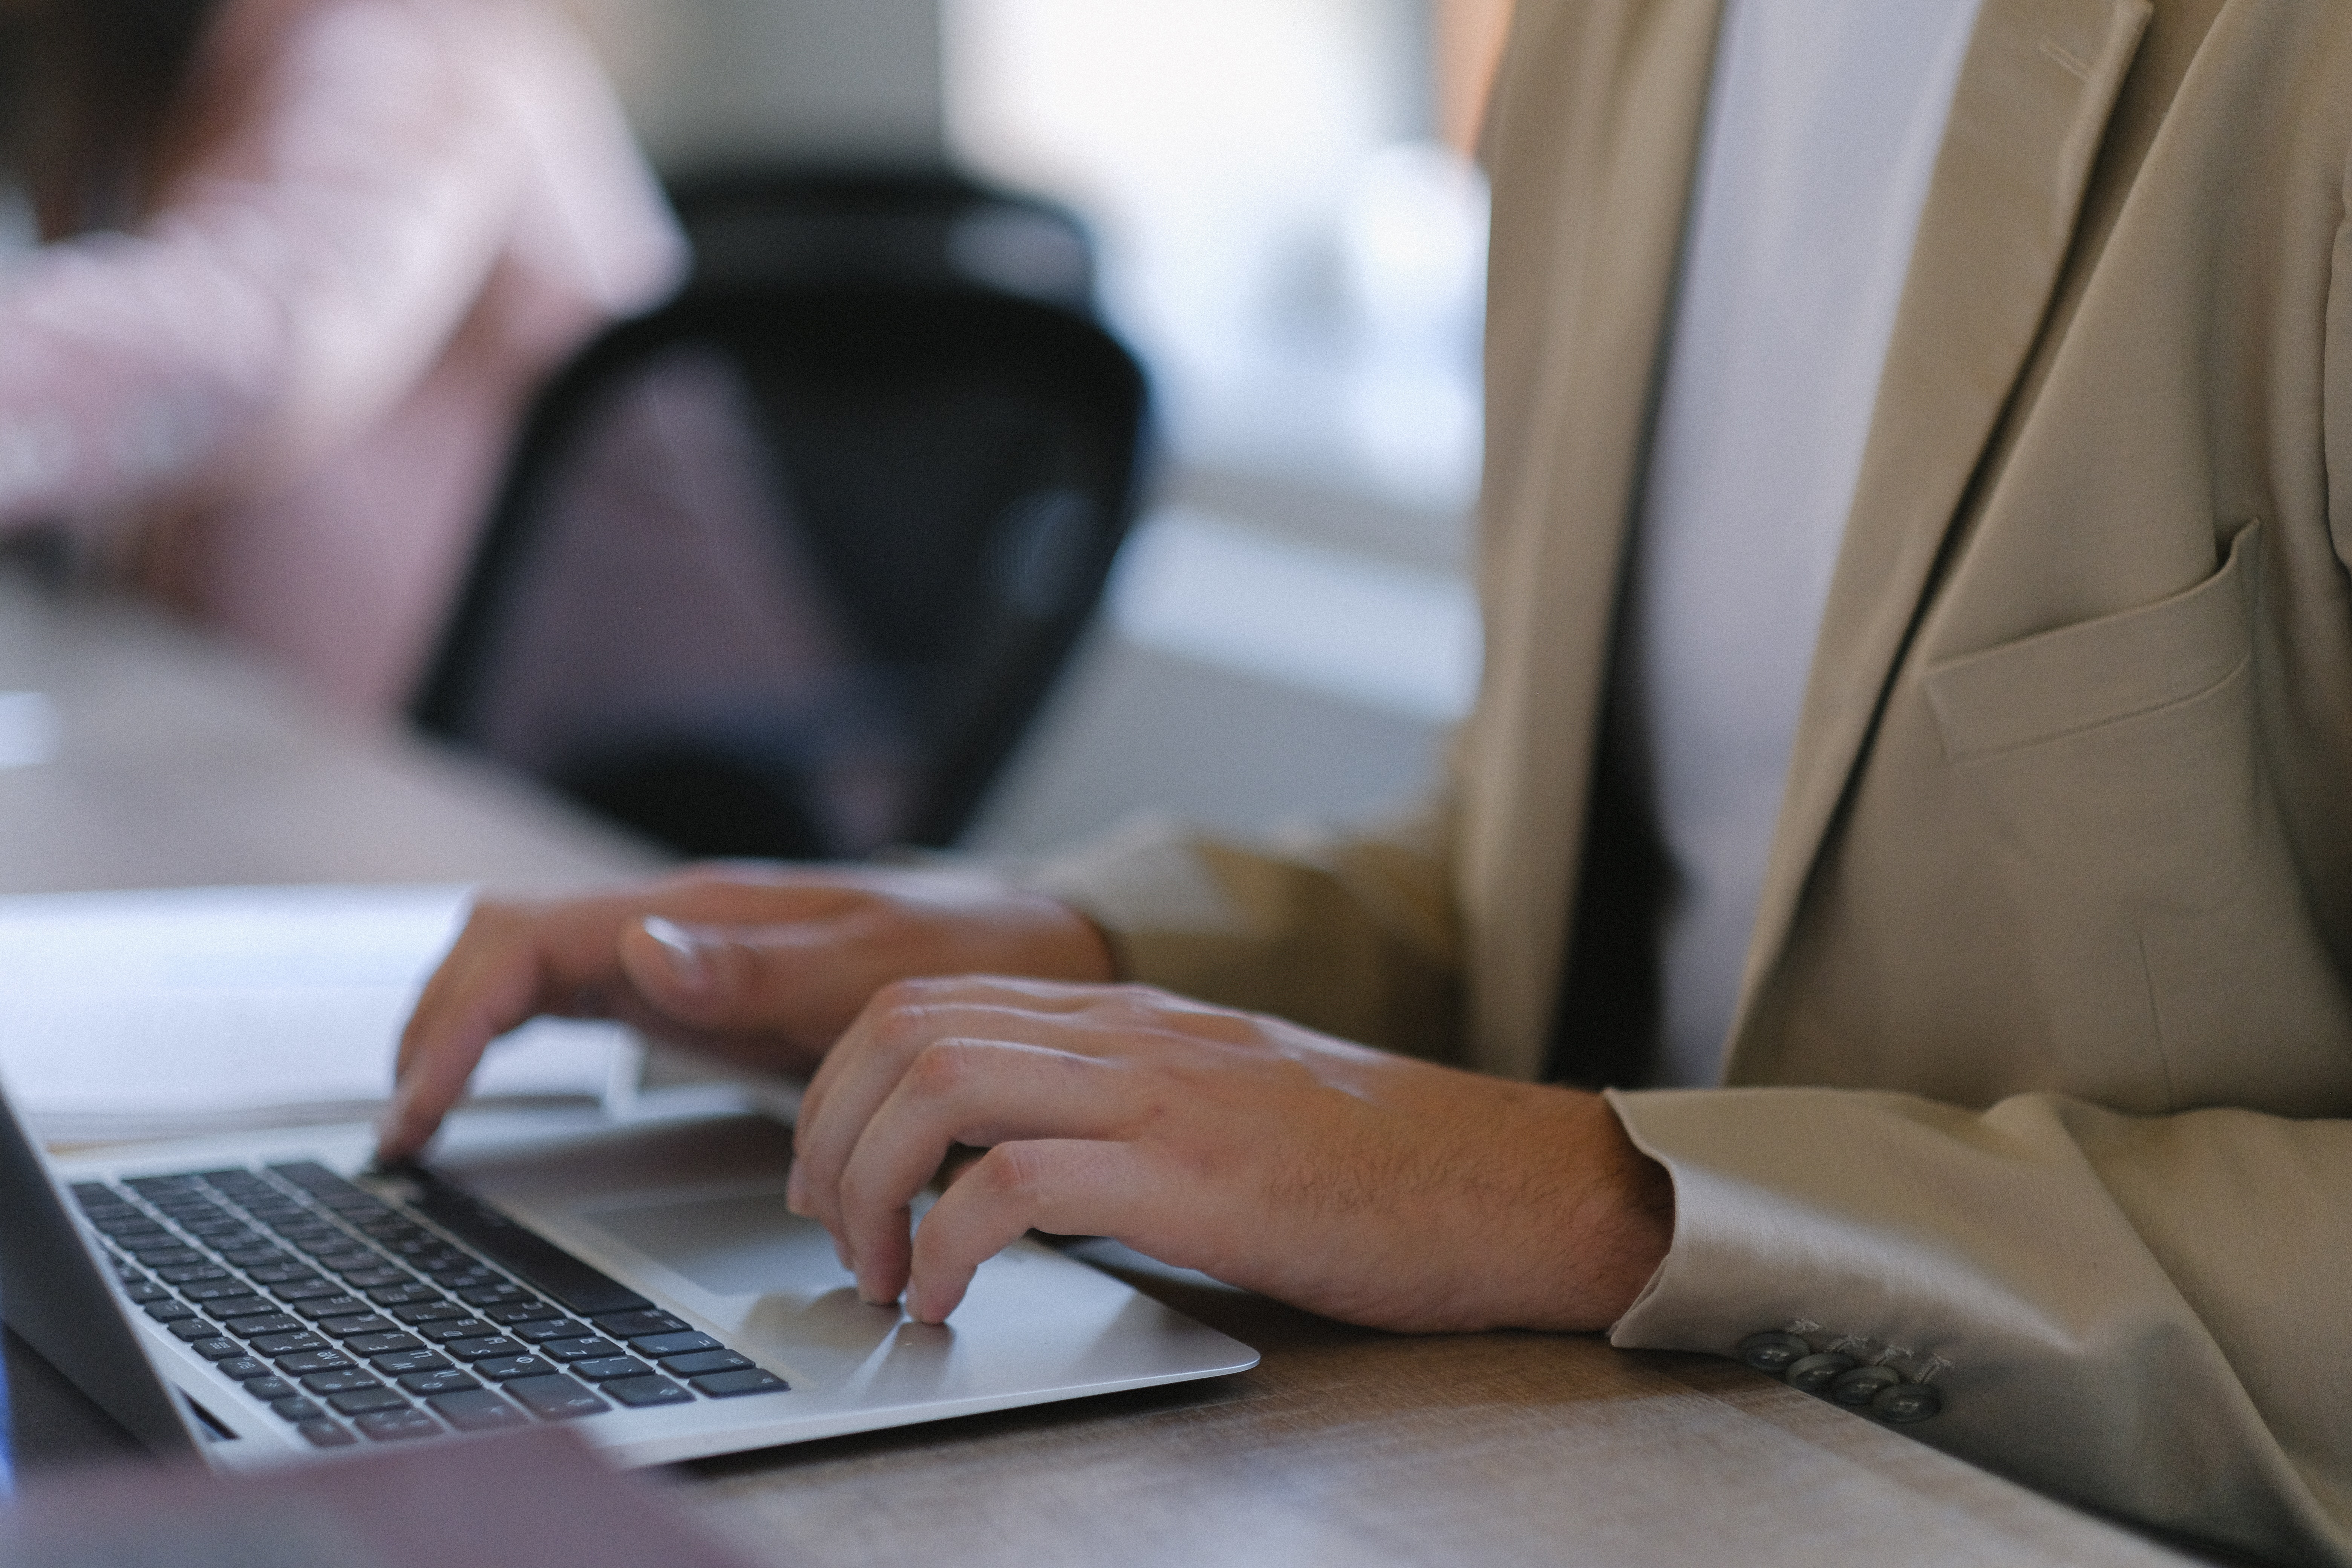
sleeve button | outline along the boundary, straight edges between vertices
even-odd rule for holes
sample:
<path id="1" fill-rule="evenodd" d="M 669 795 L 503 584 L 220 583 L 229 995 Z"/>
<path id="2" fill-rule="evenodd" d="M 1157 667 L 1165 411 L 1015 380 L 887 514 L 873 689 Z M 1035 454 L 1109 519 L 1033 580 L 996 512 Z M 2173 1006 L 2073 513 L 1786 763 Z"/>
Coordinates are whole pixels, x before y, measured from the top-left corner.
<path id="1" fill-rule="evenodd" d="M 1926 1420 L 1939 1413 L 1942 1405 L 1940 1394 L 1931 1386 L 1916 1384 L 1896 1384 L 1878 1391 L 1870 1400 L 1870 1408 L 1880 1419 L 1891 1424 L 1905 1425 Z"/>
<path id="2" fill-rule="evenodd" d="M 1813 1353 L 1808 1341 L 1792 1333 L 1767 1331 L 1751 1335 L 1738 1343 L 1737 1353 L 1745 1363 L 1754 1369 L 1777 1376 L 1787 1371 L 1794 1363 Z"/>
<path id="3" fill-rule="evenodd" d="M 1825 1352 L 1802 1357 L 1789 1367 L 1784 1378 L 1790 1384 L 1810 1394 L 1825 1394 L 1839 1377 L 1856 1368 L 1854 1358 L 1840 1352 Z"/>
<path id="4" fill-rule="evenodd" d="M 1858 1366 L 1836 1377 L 1830 1384 L 1829 1397 L 1837 1404 L 1855 1407 L 1869 1406 L 1878 1394 L 1903 1383 L 1901 1375 L 1887 1365 Z"/>

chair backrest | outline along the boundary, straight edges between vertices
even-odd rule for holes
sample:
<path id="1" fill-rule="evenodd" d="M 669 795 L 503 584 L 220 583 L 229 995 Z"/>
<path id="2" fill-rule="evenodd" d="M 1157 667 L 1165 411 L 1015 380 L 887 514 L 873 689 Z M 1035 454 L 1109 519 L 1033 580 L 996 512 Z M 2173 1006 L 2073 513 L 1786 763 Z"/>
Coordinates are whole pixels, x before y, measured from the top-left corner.
<path id="1" fill-rule="evenodd" d="M 878 278 L 837 283 L 703 284 L 667 309 L 604 334 L 556 379 L 533 409 L 415 717 L 425 730 L 487 752 L 685 853 L 851 858 L 893 843 L 945 846 L 962 828 L 1090 615 L 1137 505 L 1146 399 L 1143 373 L 1119 343 L 1082 313 L 997 290 Z"/>
<path id="2" fill-rule="evenodd" d="M 811 169 L 793 165 L 751 164 L 695 173 L 669 181 L 667 194 L 695 255 L 695 287 L 722 289 L 751 281 L 965 283 L 1092 311 L 1096 281 L 1092 241 L 1085 225 L 1069 210 L 1048 200 L 982 184 L 950 170 Z"/>

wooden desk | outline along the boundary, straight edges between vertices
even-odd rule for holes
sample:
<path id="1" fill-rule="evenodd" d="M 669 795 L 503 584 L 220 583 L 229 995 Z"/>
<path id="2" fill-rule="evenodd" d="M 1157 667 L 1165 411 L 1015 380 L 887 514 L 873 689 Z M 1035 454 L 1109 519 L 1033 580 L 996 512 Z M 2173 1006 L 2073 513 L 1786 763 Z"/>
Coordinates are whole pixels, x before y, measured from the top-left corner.
<path id="1" fill-rule="evenodd" d="M 1594 1338 L 1510 1334 L 1413 1339 L 1349 1330 L 1095 1243 L 1080 1252 L 1263 1352 L 1263 1365 L 1237 1378 L 752 1454 L 681 1468 L 688 1506 L 760 1560 L 796 1563 L 2135 1563 L 2195 1561 L 1948 1458 L 1909 1438 L 1716 1359 L 1616 1352 Z M 0 773 L 0 891 L 270 880 L 467 879 L 561 888 L 645 870 L 653 858 L 527 792 L 424 749 L 337 731 L 234 658 L 121 607 L 47 605 L 0 583 L 0 690 L 47 691 L 62 719 L 56 760 Z M 121 1452 L 127 1442 L 72 1390 L 11 1343 L 22 1461 L 29 1470 Z"/>

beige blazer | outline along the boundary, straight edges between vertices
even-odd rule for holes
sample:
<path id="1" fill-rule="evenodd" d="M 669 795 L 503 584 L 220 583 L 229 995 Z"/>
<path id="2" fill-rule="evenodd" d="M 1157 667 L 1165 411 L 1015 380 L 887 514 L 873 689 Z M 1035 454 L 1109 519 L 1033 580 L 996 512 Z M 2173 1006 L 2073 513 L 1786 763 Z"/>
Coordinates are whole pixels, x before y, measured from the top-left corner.
<path id="1" fill-rule="evenodd" d="M 1721 1089 L 1619 1095 L 1629 1130 L 1675 1173 L 1678 1219 L 1672 1255 L 1612 1337 L 1621 1344 L 1727 1352 L 1751 1331 L 1789 1329 L 1935 1383 L 1945 1409 L 1909 1432 L 2056 1493 L 2270 1554 L 2352 1563 L 2352 5 L 2307 0 L 1986 0 L 1935 176 L 1814 664 Z M 1381 835 L 1251 850 L 1149 829 L 1055 867 L 1045 880 L 1105 922 L 1133 976 L 1520 1079 L 1540 1072 L 1568 943 L 1611 625 L 1704 109 L 1720 0 L 1523 0 L 1487 134 L 1496 188 L 1482 569 L 1486 675 L 1442 798 L 1415 821 Z"/>

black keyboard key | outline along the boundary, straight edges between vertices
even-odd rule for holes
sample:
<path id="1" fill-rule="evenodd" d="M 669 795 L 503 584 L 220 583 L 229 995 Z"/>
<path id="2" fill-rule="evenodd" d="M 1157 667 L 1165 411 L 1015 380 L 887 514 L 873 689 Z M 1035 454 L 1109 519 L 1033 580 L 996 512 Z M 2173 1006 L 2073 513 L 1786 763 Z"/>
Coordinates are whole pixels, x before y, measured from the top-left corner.
<path id="1" fill-rule="evenodd" d="M 611 1380 L 648 1375 L 652 1370 L 644 1363 L 627 1356 L 616 1356 L 611 1358 L 571 1363 L 564 1369 L 571 1373 L 600 1384 Z"/>
<path id="2" fill-rule="evenodd" d="M 472 1316 L 467 1310 L 453 1303 L 437 1300 L 428 1303 L 402 1306 L 389 1311 L 388 1315 L 399 1322 L 414 1325 L 438 1321 L 472 1321 Z"/>
<path id="3" fill-rule="evenodd" d="M 290 1260 L 280 1264 L 247 1267 L 247 1277 L 268 1287 L 319 1282 L 321 1277 L 315 1270 L 298 1262 Z"/>
<path id="4" fill-rule="evenodd" d="M 269 1173 L 314 1195 L 331 1194 L 365 1196 L 355 1186 L 316 1161 L 301 1161 L 270 1164 L 267 1168 Z"/>
<path id="5" fill-rule="evenodd" d="M 248 1379 L 243 1385 L 247 1394 L 264 1403 L 274 1403 L 278 1400 L 295 1396 L 299 1393 L 295 1384 L 286 1380 L 275 1377 Z"/>
<path id="6" fill-rule="evenodd" d="M 226 1270 L 208 1263 L 189 1263 L 180 1265 L 157 1268 L 155 1271 L 158 1278 L 168 1283 L 176 1285 L 204 1281 L 223 1279 L 230 1278 Z"/>
<path id="7" fill-rule="evenodd" d="M 180 1173 L 123 1179 L 122 1184 L 152 1199 L 198 1190 L 198 1174 L 194 1173 Z"/>
<path id="8" fill-rule="evenodd" d="M 577 1314 L 589 1315 L 650 1308 L 650 1301 L 428 1171 L 413 1168 L 403 1173 L 419 1193 L 413 1206 L 443 1229 L 480 1251 L 491 1261 Z M 489 1301 L 474 1301 L 468 1294 L 469 1304 L 490 1305 Z"/>
<path id="9" fill-rule="evenodd" d="M 215 1363 L 216 1370 L 234 1380 L 242 1383 L 267 1378 L 272 1374 L 267 1363 L 248 1355 L 226 1359 Z"/>
<path id="10" fill-rule="evenodd" d="M 602 1315 L 592 1319 L 593 1326 L 605 1334 L 621 1339 L 688 1331 L 690 1326 L 674 1315 L 659 1310 L 644 1310 Z"/>
<path id="11" fill-rule="evenodd" d="M 317 1331 L 341 1341 L 399 1331 L 397 1325 L 379 1315 L 367 1314 L 332 1318 L 321 1321 L 315 1325 Z"/>
<path id="12" fill-rule="evenodd" d="M 222 1256 L 241 1268 L 254 1270 L 290 1266 L 294 1263 L 287 1254 L 273 1247 L 255 1246 L 247 1247 L 222 1249 Z"/>
<path id="13" fill-rule="evenodd" d="M 220 1331 L 219 1325 L 191 1313 L 184 1319 L 171 1321 L 164 1326 L 175 1336 L 186 1342 L 216 1337 Z"/>
<path id="14" fill-rule="evenodd" d="M 691 1377 L 752 1367 L 753 1363 L 738 1352 L 723 1350 L 695 1352 L 685 1355 L 665 1358 L 661 1363 L 663 1370 L 676 1376 Z"/>
<path id="15" fill-rule="evenodd" d="M 310 1226 L 281 1226 L 276 1231 L 281 1240 L 290 1245 L 299 1253 L 310 1258 L 315 1265 L 320 1255 L 334 1255 L 349 1250 L 352 1239 L 345 1234 L 331 1227 Z"/>
<path id="16" fill-rule="evenodd" d="M 281 1372 L 289 1375 L 299 1376 L 347 1368 L 353 1364 L 350 1359 L 334 1351 L 305 1351 L 278 1358 L 278 1363 Z"/>
<path id="17" fill-rule="evenodd" d="M 163 1279 L 174 1281 L 194 1279 L 220 1279 L 227 1277 L 225 1272 L 215 1267 L 205 1256 L 174 1238 L 142 1245 L 128 1245 L 121 1248 L 141 1264 L 158 1272 Z M 204 1269 L 202 1274 L 174 1272 L 187 1269 Z"/>
<path id="18" fill-rule="evenodd" d="M 377 1441 L 393 1441 L 441 1436 L 444 1429 L 429 1415 L 413 1408 L 399 1411 L 371 1414 L 359 1417 L 354 1424 L 370 1439 Z"/>
<path id="19" fill-rule="evenodd" d="M 326 1351 L 329 1347 L 327 1340 L 306 1331 L 255 1335 L 250 1342 L 256 1351 L 273 1359 L 301 1352 Z"/>
<path id="20" fill-rule="evenodd" d="M 381 1388 L 383 1384 L 364 1372 L 355 1368 L 313 1374 L 301 1379 L 303 1388 L 313 1394 L 337 1394 Z"/>
<path id="21" fill-rule="evenodd" d="M 269 1287 L 270 1292 L 283 1301 L 294 1303 L 331 1299 L 346 1303 L 345 1310 L 365 1310 L 343 1294 L 340 1285 L 315 1279 L 311 1280 L 274 1284 Z"/>
<path id="22" fill-rule="evenodd" d="M 347 1295 L 338 1294 L 294 1300 L 295 1310 L 306 1318 L 320 1319 L 368 1314 L 373 1310 L 370 1305 Z"/>
<path id="23" fill-rule="evenodd" d="M 368 1300 L 381 1307 L 393 1307 L 439 1302 L 445 1300 L 441 1293 L 431 1287 L 420 1284 L 407 1284 L 374 1289 L 366 1292 Z"/>
<path id="24" fill-rule="evenodd" d="M 539 1345 L 537 1352 L 556 1362 L 568 1363 L 604 1358 L 621 1353 L 619 1347 L 604 1340 L 592 1336 L 549 1342 Z"/>
<path id="25" fill-rule="evenodd" d="M 356 1252 L 345 1249 L 314 1254 L 313 1260 L 317 1267 L 340 1277 L 347 1278 L 353 1271 L 371 1270 L 378 1267 L 383 1261 L 373 1252 Z"/>
<path id="26" fill-rule="evenodd" d="M 492 1321 L 508 1327 L 510 1331 L 530 1325 L 552 1326 L 563 1331 L 550 1337 L 564 1337 L 584 1331 L 571 1321 L 562 1317 L 544 1303 L 532 1302 L 494 1306 L 482 1310 L 481 1315 Z"/>
<path id="27" fill-rule="evenodd" d="M 459 1339 L 446 1342 L 444 1348 L 450 1354 L 467 1363 L 524 1354 L 524 1347 L 502 1336 Z"/>
<path id="28" fill-rule="evenodd" d="M 693 1394 L 667 1378 L 647 1375 L 608 1382 L 600 1384 L 600 1391 L 633 1408 L 667 1405 L 693 1404 Z"/>
<path id="29" fill-rule="evenodd" d="M 520 1379 L 504 1385 L 504 1391 L 543 1419 L 568 1419 L 608 1411 L 611 1406 L 586 1387 L 568 1376 L 554 1374 Z"/>
<path id="30" fill-rule="evenodd" d="M 321 1407 L 308 1398 L 294 1396 L 273 1401 L 270 1405 L 272 1412 L 289 1422 L 299 1423 L 321 1417 L 325 1413 Z"/>
<path id="31" fill-rule="evenodd" d="M 225 1326 L 239 1336 L 249 1340 L 272 1339 L 291 1335 L 308 1336 L 308 1331 L 299 1320 L 273 1312 L 268 1314 L 243 1315 L 229 1321 Z"/>
<path id="32" fill-rule="evenodd" d="M 528 1343 L 539 1344 L 559 1340 L 580 1337 L 584 1331 L 580 1323 L 568 1320 L 541 1318 L 509 1322 L 507 1331 L 510 1336 Z M 484 1314 L 493 1321 L 502 1321 L 497 1309 Z"/>
<path id="33" fill-rule="evenodd" d="M 480 1361 L 471 1363 L 469 1370 L 480 1375 L 503 1383 L 516 1379 L 543 1376 L 555 1372 L 557 1366 L 535 1355 L 520 1355 Z"/>
<path id="34" fill-rule="evenodd" d="M 298 1424 L 296 1430 L 314 1446 L 323 1449 L 355 1445 L 359 1439 L 347 1428 L 322 1415 L 320 1418 Z"/>
<path id="35" fill-rule="evenodd" d="M 757 1367 L 726 1372 L 689 1379 L 693 1387 L 709 1397 L 721 1398 L 773 1392 L 788 1391 L 789 1385 L 784 1380 Z"/>
<path id="36" fill-rule="evenodd" d="M 449 1369 L 452 1363 L 446 1357 L 428 1350 L 418 1349 L 383 1353 L 372 1356 L 370 1365 L 386 1376 L 395 1376 Z"/>
<path id="37" fill-rule="evenodd" d="M 469 1292 L 484 1290 L 493 1292 L 501 1300 L 512 1301 L 528 1300 L 521 1295 L 507 1293 L 514 1289 L 494 1271 L 480 1268 L 442 1267 L 426 1268 L 427 1276 L 438 1288 L 457 1295 L 462 1300 L 470 1300 Z M 492 1305 L 491 1300 L 472 1301 L 477 1306 Z"/>
<path id="38" fill-rule="evenodd" d="M 446 1392 L 428 1398 L 426 1404 L 458 1430 L 473 1432 L 529 1426 L 528 1418 L 515 1406 L 493 1393 L 478 1390 Z"/>
<path id="39" fill-rule="evenodd" d="M 127 1282 L 122 1287 L 124 1296 L 134 1304 L 147 1304 L 169 1300 L 169 1292 L 162 1286 L 143 1278 L 136 1281 Z"/>
<path id="40" fill-rule="evenodd" d="M 208 1361 L 220 1362 L 245 1356 L 245 1347 L 227 1338 L 208 1338 L 191 1342 L 189 1348 Z"/>
<path id="41" fill-rule="evenodd" d="M 340 1337 L 346 1352 L 371 1357 L 422 1349 L 422 1342 L 416 1336 L 394 1331 Z"/>
<path id="42" fill-rule="evenodd" d="M 375 1388 L 331 1395 L 327 1400 L 328 1405 L 340 1414 L 346 1415 L 359 1415 L 377 1412 L 411 1409 L 409 1402 L 404 1395 L 394 1390 L 379 1386 Z"/>
<path id="43" fill-rule="evenodd" d="M 630 1349 L 642 1355 L 651 1358 L 661 1358 L 698 1352 L 724 1349 L 719 1342 L 709 1335 L 689 1331 L 635 1337 L 628 1342 Z"/>
<path id="44" fill-rule="evenodd" d="M 183 1321 L 194 1319 L 196 1315 L 194 1310 L 173 1300 L 166 1300 L 153 1302 L 144 1308 L 145 1313 L 155 1321 L 168 1323 Z"/>
<path id="45" fill-rule="evenodd" d="M 467 1305 L 479 1308 L 504 1304 L 528 1302 L 534 1300 L 520 1287 L 508 1283 L 484 1285 L 453 1291 L 457 1299 Z"/>
<path id="46" fill-rule="evenodd" d="M 364 1291 L 414 1283 L 414 1278 L 405 1270 L 383 1265 L 380 1260 L 372 1260 L 367 1263 L 340 1271 L 348 1289 Z"/>
<path id="47" fill-rule="evenodd" d="M 475 1319 L 465 1318 L 452 1321 L 438 1321 L 415 1325 L 415 1331 L 420 1338 L 436 1344 L 443 1344 L 486 1337 L 494 1337 L 488 1326 Z"/>
<path id="48" fill-rule="evenodd" d="M 71 1184 L 69 1190 L 80 1204 L 86 1206 L 92 1204 L 121 1204 L 120 1195 L 107 1184 L 92 1181 Z"/>
<path id="49" fill-rule="evenodd" d="M 422 1396 L 478 1389 L 481 1385 L 478 1380 L 466 1372 L 452 1370 L 413 1373 L 397 1378 L 400 1386 L 411 1394 Z"/>
<path id="50" fill-rule="evenodd" d="M 230 1324 L 233 1331 L 244 1331 L 247 1324 L 257 1319 L 283 1317 L 279 1305 L 264 1298 L 250 1297 L 247 1298 L 233 1298 L 226 1301 L 208 1303 L 205 1309 L 207 1315 Z"/>
<path id="51" fill-rule="evenodd" d="M 226 1280 L 192 1283 L 182 1289 L 181 1294 L 187 1300 L 201 1304 L 236 1299 L 252 1299 L 255 1293 L 249 1286 L 234 1279 Z"/>
<path id="52" fill-rule="evenodd" d="M 168 1237 L 171 1233 L 157 1222 L 133 1211 L 124 1217 L 92 1221 L 94 1227 L 119 1244 L 127 1247 L 143 1244 L 140 1238 Z"/>
<path id="53" fill-rule="evenodd" d="M 125 1284 L 137 1283 L 148 1279 L 146 1274 L 131 1263 L 109 1255 L 107 1260 L 112 1268 L 118 1280 Z"/>

